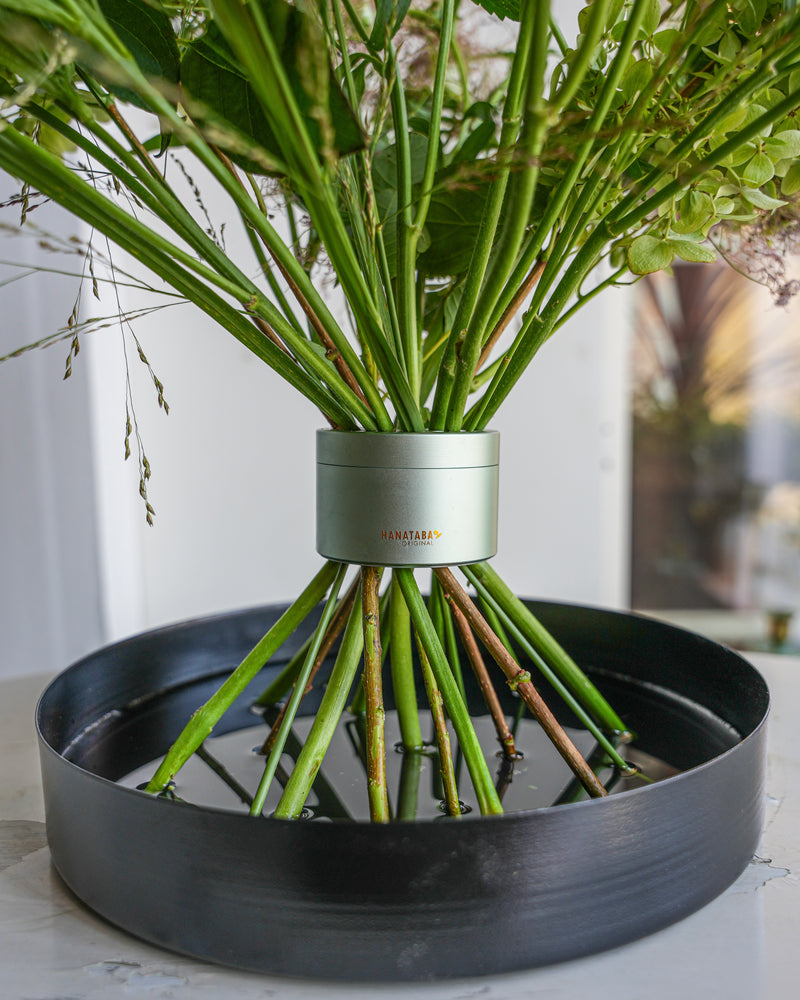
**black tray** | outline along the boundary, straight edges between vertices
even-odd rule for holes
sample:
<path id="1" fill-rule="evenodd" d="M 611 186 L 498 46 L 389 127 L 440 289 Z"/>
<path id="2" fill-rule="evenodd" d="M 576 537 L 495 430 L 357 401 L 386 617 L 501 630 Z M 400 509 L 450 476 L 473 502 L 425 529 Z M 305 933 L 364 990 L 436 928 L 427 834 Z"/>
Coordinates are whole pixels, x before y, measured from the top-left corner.
<path id="1" fill-rule="evenodd" d="M 675 922 L 707 903 L 736 879 L 757 847 L 763 816 L 768 690 L 759 673 L 735 652 L 683 630 L 646 618 L 567 605 L 531 603 L 533 609 L 641 733 L 641 748 L 684 770 L 658 783 L 607 797 L 495 817 L 388 824 L 283 821 L 170 802 L 116 784 L 119 778 L 164 752 L 191 713 L 278 617 L 283 608 L 270 607 L 197 620 L 143 634 L 94 653 L 62 673 L 45 691 L 37 710 L 48 836 L 54 864 L 69 887 L 96 912 L 141 938 L 177 951 L 231 966 L 272 973 L 354 980 L 408 980 L 486 974 L 557 962 L 620 945 Z M 214 733 L 254 725 L 247 701 L 281 663 L 267 668 Z M 296 650 L 305 636 L 299 631 L 281 652 L 280 663 Z"/>

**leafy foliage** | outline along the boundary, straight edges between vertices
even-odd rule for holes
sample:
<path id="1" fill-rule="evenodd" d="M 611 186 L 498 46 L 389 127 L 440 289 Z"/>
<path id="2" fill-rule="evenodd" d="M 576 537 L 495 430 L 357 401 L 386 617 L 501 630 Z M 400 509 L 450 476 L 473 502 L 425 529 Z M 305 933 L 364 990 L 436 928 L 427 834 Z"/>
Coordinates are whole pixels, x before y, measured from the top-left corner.
<path id="1" fill-rule="evenodd" d="M 180 59 L 174 31 L 169 16 L 161 7 L 143 0 L 98 0 L 98 6 L 119 40 L 131 54 L 140 70 L 146 75 L 176 85 L 179 79 Z M 111 80 L 108 88 L 117 98 L 143 107 L 134 91 L 118 85 Z"/>
<path id="2" fill-rule="evenodd" d="M 201 118 L 210 110 L 213 121 L 237 130 L 246 139 L 273 157 L 280 157 L 281 147 L 251 85 L 219 28 L 214 22 L 209 22 L 204 33 L 186 45 L 180 65 L 182 89 L 192 108 Z M 352 153 L 363 147 L 363 137 L 352 111 L 344 98 L 332 70 L 320 73 L 308 73 L 306 67 L 317 60 L 323 40 L 310 19 L 299 10 L 280 1 L 264 5 L 295 98 L 301 111 L 312 141 L 318 149 L 324 144 L 320 125 L 314 109 L 324 103 L 333 133 L 333 146 L 339 155 Z M 256 163 L 234 151 L 229 149 L 233 160 L 252 172 L 263 172 Z"/>
<path id="3" fill-rule="evenodd" d="M 665 7 L 657 0 L 596 0 L 579 13 L 579 35 L 572 46 L 551 30 L 546 0 L 482 0 L 478 6 L 445 0 L 427 6 L 378 2 L 368 20 L 351 5 L 225 0 L 187 5 L 144 0 L 1 1 L 0 79 L 8 109 L 0 133 L 0 163 L 124 244 L 123 209 L 86 190 L 70 159 L 58 165 L 35 154 L 45 145 L 60 156 L 73 147 L 94 158 L 192 249 L 189 257 L 158 242 L 162 262 L 184 294 L 189 273 L 202 274 L 201 307 L 220 317 L 216 296 L 234 308 L 222 324 L 250 342 L 251 315 L 274 332 L 286 352 L 269 360 L 341 425 L 449 429 L 482 427 L 563 317 L 570 296 L 595 294 L 584 286 L 598 263 L 608 256 L 616 269 L 612 282 L 669 268 L 675 259 L 705 263 L 717 257 L 709 234 L 751 225 L 774 213 L 791 211 L 800 186 L 800 15 L 776 0 L 688 0 Z M 151 111 L 185 154 L 202 162 L 232 200 L 257 248 L 270 295 L 208 243 L 208 235 L 141 156 L 152 143 L 122 147 L 104 123 L 126 103 Z M 263 198 L 245 195 L 229 161 L 246 174 L 280 176 L 279 194 L 296 226 L 291 244 L 279 240 Z M 355 340 L 326 311 L 311 271 L 324 260 L 333 269 L 353 312 Z M 516 51 L 483 51 L 474 18 L 480 15 L 520 25 Z M 511 313 L 529 302 L 502 368 L 490 369 L 488 355 Z M 290 302 L 277 292 L 276 267 L 312 323 L 309 341 Z M 472 66 L 495 64 L 494 82 L 479 83 Z M 467 398 L 493 374 L 483 399 L 468 411 Z M 559 61 L 548 69 L 547 48 L 560 50 Z"/>

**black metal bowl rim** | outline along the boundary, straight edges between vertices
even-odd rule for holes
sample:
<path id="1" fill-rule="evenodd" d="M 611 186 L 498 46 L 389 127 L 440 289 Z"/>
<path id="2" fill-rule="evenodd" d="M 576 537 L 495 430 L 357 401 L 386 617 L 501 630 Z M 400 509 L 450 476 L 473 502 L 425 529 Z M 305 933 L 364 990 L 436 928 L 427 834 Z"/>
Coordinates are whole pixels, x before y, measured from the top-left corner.
<path id="1" fill-rule="evenodd" d="M 770 696 L 767 691 L 768 705 L 760 722 L 731 748 L 701 764 L 651 784 L 619 792 L 600 798 L 589 798 L 577 802 L 488 816 L 473 813 L 463 816 L 460 821 L 470 826 L 527 819 L 582 809 L 613 808 L 614 802 L 628 801 L 633 797 L 657 793 L 659 789 L 672 788 L 713 766 L 756 738 L 768 720 L 771 708 Z M 38 699 L 35 712 L 36 732 L 41 745 L 70 768 L 121 794 L 134 796 L 143 802 L 149 800 L 154 808 L 176 808 L 177 803 L 124 786 L 85 769 L 62 756 L 45 738 L 40 727 L 41 708 L 50 690 L 58 681 L 58 675 L 47 686 Z M 202 622 L 207 624 L 245 613 L 249 608 L 214 615 L 198 616 L 162 626 L 129 636 L 96 650 L 72 664 L 67 670 L 76 668 L 103 652 L 122 647 L 146 635 L 155 637 L 172 633 Z M 389 825 L 358 820 L 341 823 L 316 823 L 299 820 L 304 830 L 330 831 L 335 828 L 374 830 L 377 837 L 381 831 L 437 826 L 448 827 L 436 818 L 425 820 L 393 820 Z M 719 645 L 703 635 L 645 615 L 559 601 L 563 605 L 602 611 L 606 614 L 637 618 L 656 623 L 665 629 L 691 635 L 712 645 Z M 231 821 L 253 822 L 254 818 L 242 813 L 213 806 L 180 803 L 181 807 L 231 818 Z M 261 821 L 271 825 L 299 822 L 262 815 Z M 749 662 L 732 648 L 726 647 L 728 653 L 750 666 Z M 615 671 L 614 676 L 624 679 L 625 673 Z M 147 697 L 157 697 L 160 691 L 152 691 Z"/>

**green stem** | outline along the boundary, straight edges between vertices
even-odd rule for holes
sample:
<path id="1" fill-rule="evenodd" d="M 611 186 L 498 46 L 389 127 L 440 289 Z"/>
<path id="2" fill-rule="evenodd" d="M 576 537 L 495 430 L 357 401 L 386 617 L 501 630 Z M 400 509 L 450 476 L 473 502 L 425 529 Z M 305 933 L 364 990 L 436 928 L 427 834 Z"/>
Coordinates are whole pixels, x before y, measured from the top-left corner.
<path id="1" fill-rule="evenodd" d="M 451 751 L 450 740 L 440 691 L 424 649 L 418 640 L 418 652 L 433 723 L 438 753 L 439 767 L 447 815 L 461 818 L 461 804 L 459 798 Z"/>
<path id="2" fill-rule="evenodd" d="M 418 808 L 420 776 L 424 757 L 419 751 L 405 751 L 402 756 L 397 803 L 396 819 L 409 821 L 416 819 Z"/>
<path id="3" fill-rule="evenodd" d="M 467 709 L 451 671 L 446 657 L 415 580 L 412 569 L 394 569 L 399 582 L 415 628 L 427 656 L 443 698 L 444 704 L 452 722 L 470 773 L 481 813 L 485 815 L 502 813 L 502 806 L 497 796 L 493 781 Z"/>
<path id="4" fill-rule="evenodd" d="M 439 139 L 448 61 L 452 41 L 456 4 L 456 0 L 443 0 L 441 10 L 441 19 L 439 27 L 439 42 L 434 79 L 430 103 L 430 120 L 425 164 L 422 185 L 413 221 L 412 239 L 414 250 L 425 224 L 433 191 L 434 180 L 439 157 Z"/>
<path id="5" fill-rule="evenodd" d="M 329 561 L 321 569 L 297 599 L 250 652 L 217 691 L 192 717 L 161 763 L 145 790 L 149 792 L 159 792 L 166 787 L 180 769 L 208 736 L 224 713 L 255 677 L 273 655 L 317 605 L 339 573 L 339 564 Z"/>
<path id="6" fill-rule="evenodd" d="M 553 105 L 558 108 L 565 108 L 577 93 L 585 77 L 605 29 L 612 0 L 596 0 L 589 7 L 588 22 L 583 32 L 577 49 L 570 58 L 567 75 L 553 98 Z M 557 39 L 560 32 L 552 21 L 551 26 Z"/>
<path id="7" fill-rule="evenodd" d="M 131 68 L 131 85 L 151 104 L 151 109 L 172 126 L 177 135 L 208 169 L 251 224 L 319 319 L 367 398 L 381 430 L 392 430 L 392 423 L 381 398 L 359 358 L 306 272 L 265 216 L 211 150 L 198 131 L 180 118 L 170 104 L 135 68 Z M 321 235 L 326 239 L 326 231 L 330 229 L 330 241 L 326 241 L 330 258 L 345 287 L 355 283 L 353 290 L 357 311 L 362 303 L 368 309 L 370 297 L 337 211 L 334 197 L 322 174 L 313 147 L 307 159 L 294 149 L 301 178 L 309 169 L 314 178 L 311 197 L 318 209 Z M 254 48 L 257 35 L 263 43 L 272 42 L 258 32 L 241 32 L 243 13 L 238 20 L 234 13 L 232 27 L 237 39 L 244 44 L 248 57 L 254 59 L 251 80 L 257 91 L 268 96 L 267 116 L 277 107 L 274 97 L 279 82 L 285 86 L 281 93 L 287 105 L 281 104 L 276 113 L 283 116 L 277 133 L 296 145 L 309 141 L 303 120 L 276 56 L 272 63 L 263 58 L 257 60 Z M 370 315 L 370 335 L 380 336 L 380 326 L 372 311 Z M 270 74 L 273 90 L 265 86 L 263 73 Z M 283 119 L 287 117 L 296 125 L 299 119 L 299 127 L 294 131 Z M 394 372 L 390 370 L 386 383 L 392 387 Z M 231 7 L 227 2 L 218 6 Z"/>
<path id="8" fill-rule="evenodd" d="M 539 257 L 548 236 L 557 224 L 567 203 L 574 195 L 575 190 L 591 152 L 597 142 L 601 126 L 609 111 L 621 80 L 628 67 L 629 58 L 638 37 L 638 33 L 649 4 L 649 0 L 636 0 L 627 22 L 619 48 L 606 74 L 594 109 L 585 129 L 587 139 L 579 146 L 574 155 L 566 165 L 560 181 L 550 196 L 543 215 L 497 299 L 488 326 L 489 330 L 494 328 Z"/>
<path id="9" fill-rule="evenodd" d="M 600 726 L 608 732 L 624 732 L 626 728 L 624 723 L 586 675 L 557 641 L 544 627 L 520 599 L 516 597 L 496 572 L 485 561 L 462 567 L 465 575 L 483 596 L 491 598 L 496 609 L 506 613 L 509 621 L 517 626 L 521 634 L 552 668 L 580 702 L 591 714 Z"/>
<path id="10" fill-rule="evenodd" d="M 70 205 L 73 213 L 103 233 L 200 308 L 313 402 L 341 428 L 355 429 L 356 425 L 350 413 L 291 359 L 216 293 L 186 271 L 183 265 L 191 268 L 207 281 L 227 290 L 236 297 L 246 297 L 243 289 L 232 285 L 224 278 L 206 267 L 140 222 L 78 177 L 56 157 L 44 150 L 13 128 L 0 130 L 0 166 L 17 176 L 22 176 L 58 203 Z"/>
<path id="11" fill-rule="evenodd" d="M 531 713 L 544 730 L 552 744 L 592 795 L 598 797 L 605 796 L 605 791 L 558 720 L 542 698 L 532 681 L 530 672 L 522 670 L 490 627 L 474 603 L 449 569 L 440 566 L 435 571 L 443 585 L 447 599 L 461 610 L 472 629 L 506 676 L 508 682 L 522 697 Z"/>
<path id="12" fill-rule="evenodd" d="M 263 810 L 274 774 L 284 750 L 289 733 L 293 725 L 317 656 L 335 611 L 338 596 L 347 568 L 346 564 L 341 564 L 334 580 L 319 622 L 315 630 L 304 661 L 265 764 L 264 770 L 250 809 L 250 816 L 260 816 Z"/>
<path id="13" fill-rule="evenodd" d="M 257 707 L 273 706 L 283 699 L 295 681 L 301 669 L 314 638 L 313 633 L 301 646 L 279 674 L 252 704 Z M 331 625 L 318 653 L 314 669 L 318 669 L 346 624 L 360 581 L 355 577 L 347 592 L 338 603 Z"/>
<path id="14" fill-rule="evenodd" d="M 587 292 L 582 294 L 579 294 L 574 304 L 562 314 L 553 328 L 553 332 L 559 329 L 565 324 L 576 314 L 579 309 L 594 298 L 606 288 L 615 285 L 628 271 L 627 265 L 623 265 L 600 282 Z M 631 282 L 622 282 L 623 285 L 633 283 Z"/>
<path id="15" fill-rule="evenodd" d="M 362 601 L 360 591 L 354 603 L 335 663 L 311 729 L 274 813 L 275 818 L 296 819 L 301 813 L 343 711 L 357 671 L 363 650 Z"/>
<path id="16" fill-rule="evenodd" d="M 514 55 L 506 100 L 504 106 L 500 139 L 495 159 L 497 174 L 482 214 L 478 233 L 469 264 L 459 305 L 440 365 L 430 423 L 431 430 L 444 430 L 448 424 L 450 403 L 468 320 L 473 315 L 491 253 L 503 203 L 521 121 L 522 103 L 534 29 L 531 2 L 524 6 L 520 29 L 520 37 Z"/>
<path id="17" fill-rule="evenodd" d="M 390 350 L 382 326 L 379 311 L 371 295 L 337 205 L 335 189 L 321 167 L 281 61 L 280 55 L 259 5 L 248 5 L 246 15 L 236 0 L 215 0 L 214 8 L 221 28 L 248 73 L 248 78 L 275 133 L 283 142 L 282 153 L 292 168 L 292 177 L 323 241 L 358 323 L 360 333 L 376 360 L 402 423 L 407 430 L 421 432 L 424 428 L 419 406 L 398 360 Z M 345 338 L 342 344 L 334 342 L 355 375 L 355 370 L 345 352 L 354 353 Z M 369 388 L 358 379 L 363 392 L 375 393 L 374 384 Z M 356 362 L 365 377 L 366 373 L 361 362 Z"/>
<path id="18" fill-rule="evenodd" d="M 465 419 L 465 429 L 472 431 L 483 429 L 525 371 L 535 355 L 551 334 L 567 303 L 600 258 L 609 239 L 606 227 L 600 224 L 579 251 L 540 315 L 532 309 L 528 311 L 512 348 L 507 354 L 508 362 L 498 368 L 492 381 L 483 398 L 474 406 Z"/>
<path id="19" fill-rule="evenodd" d="M 475 304 L 457 363 L 456 375 L 448 410 L 447 429 L 454 432 L 461 429 L 465 407 L 478 366 L 494 299 L 493 289 L 502 288 L 513 266 L 529 223 L 540 172 L 540 158 L 550 116 L 543 99 L 547 59 L 548 32 L 541 27 L 549 21 L 550 0 L 532 0 L 533 10 L 531 16 L 533 32 L 522 127 L 515 151 L 515 172 L 504 192 L 505 223 L 500 237 L 492 252 L 493 259 L 482 284 L 481 294 Z"/>
<path id="20" fill-rule="evenodd" d="M 482 600 L 482 609 L 484 616 L 492 629 L 498 637 L 513 658 L 518 661 L 518 657 L 500 618 L 492 604 Z"/>
<path id="21" fill-rule="evenodd" d="M 561 680 L 559 676 L 525 636 L 523 632 L 492 597 L 482 587 L 478 587 L 485 608 L 500 615 L 526 655 L 546 679 L 583 726 L 591 733 L 598 743 L 620 768 L 624 769 L 628 766 L 617 752 L 613 743 L 584 707 Z M 491 620 L 487 614 L 487 621 Z"/>
<path id="22" fill-rule="evenodd" d="M 390 665 L 394 696 L 403 747 L 408 752 L 420 749 L 423 745 L 415 685 L 410 616 L 396 572 L 392 572 L 389 612 L 391 639 L 391 648 Z"/>
<path id="23" fill-rule="evenodd" d="M 430 598 L 431 616 L 443 647 L 463 700 L 467 704 L 467 698 L 455 628 L 450 607 L 444 598 L 441 586 L 434 573 L 431 582 L 431 594 Z"/>
<path id="24" fill-rule="evenodd" d="M 421 363 L 416 311 L 415 282 L 415 249 L 411 236 L 411 229 L 413 225 L 413 204 L 410 145 L 407 111 L 403 83 L 391 41 L 388 45 L 388 59 L 392 72 L 391 102 L 395 141 L 395 152 L 397 187 L 397 209 L 395 218 L 397 253 L 397 297 L 396 304 L 403 358 L 408 381 L 415 398 L 419 398 L 421 379 Z"/>

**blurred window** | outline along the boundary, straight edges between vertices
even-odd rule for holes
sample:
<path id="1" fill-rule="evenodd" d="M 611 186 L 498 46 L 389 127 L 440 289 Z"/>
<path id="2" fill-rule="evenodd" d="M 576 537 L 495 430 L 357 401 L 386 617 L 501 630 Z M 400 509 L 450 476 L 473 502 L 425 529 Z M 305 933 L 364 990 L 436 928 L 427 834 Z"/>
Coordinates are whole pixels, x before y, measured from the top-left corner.
<path id="1" fill-rule="evenodd" d="M 637 285 L 633 355 L 633 450 L 631 595 L 633 607 L 657 609 L 762 609 L 776 614 L 800 609 L 800 298 L 795 298 L 800 285 L 786 273 L 787 259 L 764 238 L 754 258 L 753 248 L 739 244 L 723 248 L 734 266 L 679 264 L 673 272 L 646 276 Z M 755 259 L 760 285 L 733 269 L 753 271 Z"/>

